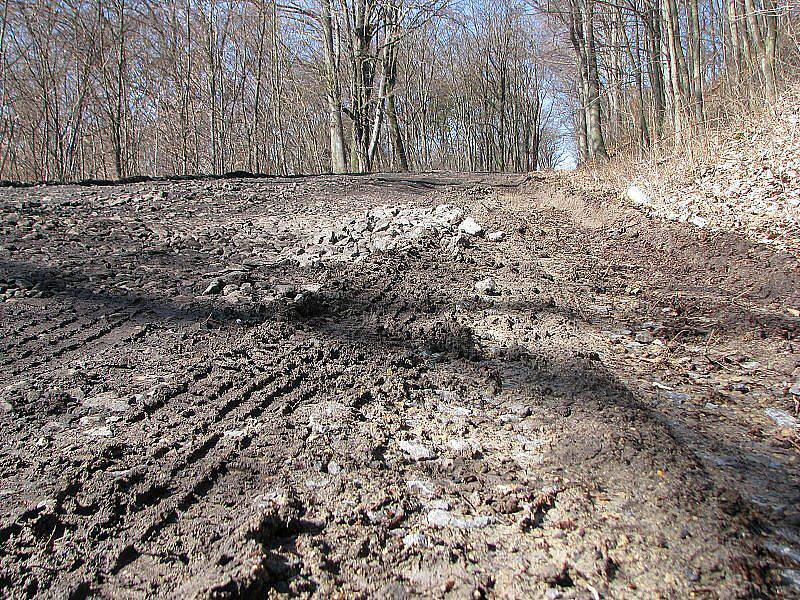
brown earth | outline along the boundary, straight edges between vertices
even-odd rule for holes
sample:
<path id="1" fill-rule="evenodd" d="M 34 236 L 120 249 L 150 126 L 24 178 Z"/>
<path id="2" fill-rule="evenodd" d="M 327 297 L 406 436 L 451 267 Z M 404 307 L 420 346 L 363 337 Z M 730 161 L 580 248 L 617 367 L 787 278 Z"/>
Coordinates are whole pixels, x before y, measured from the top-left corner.
<path id="1" fill-rule="evenodd" d="M 226 597 L 669 598 L 800 597 L 800 441 L 793 425 L 780 427 L 763 412 L 772 407 L 796 415 L 800 286 L 797 258 L 727 233 L 713 233 L 653 219 L 605 200 L 580 198 L 556 179 L 428 173 L 414 176 L 321 177 L 291 180 L 243 179 L 4 189 L 0 194 L 0 444 L 0 589 L 8 597 Z M 430 207 L 455 203 L 487 230 L 507 232 L 501 242 L 480 238 L 455 254 L 428 238 L 405 250 L 370 254 L 361 261 L 302 267 L 280 258 L 316 231 L 377 205 Z M 477 295 L 474 283 L 494 277 L 496 294 Z"/>

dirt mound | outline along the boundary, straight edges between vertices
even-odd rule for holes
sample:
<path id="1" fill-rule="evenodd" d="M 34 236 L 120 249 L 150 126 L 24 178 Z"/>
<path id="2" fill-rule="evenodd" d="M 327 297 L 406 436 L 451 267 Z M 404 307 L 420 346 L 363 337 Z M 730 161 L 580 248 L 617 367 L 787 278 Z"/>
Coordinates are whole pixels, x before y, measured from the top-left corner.
<path id="1" fill-rule="evenodd" d="M 410 205 L 374 207 L 355 217 L 346 218 L 330 227 L 316 233 L 299 248 L 287 248 L 283 255 L 305 267 L 318 265 L 324 262 L 359 262 L 371 253 L 378 253 L 409 250 L 422 247 L 434 247 L 455 255 L 471 244 L 473 238 L 485 235 L 484 229 L 460 208 L 446 204 L 441 204 L 432 209 Z M 503 237 L 503 232 L 494 232 L 487 237 L 496 242 Z"/>

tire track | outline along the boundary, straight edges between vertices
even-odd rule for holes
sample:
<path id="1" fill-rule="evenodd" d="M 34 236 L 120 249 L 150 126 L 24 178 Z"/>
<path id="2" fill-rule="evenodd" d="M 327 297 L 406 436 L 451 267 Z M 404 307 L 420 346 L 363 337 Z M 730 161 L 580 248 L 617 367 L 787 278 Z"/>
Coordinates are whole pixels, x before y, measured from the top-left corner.
<path id="1" fill-rule="evenodd" d="M 102 319 L 94 319 L 87 324 L 78 321 L 82 318 L 78 315 L 74 315 L 57 323 L 52 330 L 48 330 L 49 322 L 41 325 L 40 330 L 32 334 L 20 341 L 20 343 L 5 350 L 7 352 L 13 352 L 16 350 L 21 350 L 18 354 L 0 363 L 1 366 L 7 366 L 28 358 L 36 353 L 46 350 L 52 343 L 52 338 L 73 336 L 87 327 L 92 327 L 100 323 Z M 43 338 L 43 334 L 47 335 Z"/>
<path id="2" fill-rule="evenodd" d="M 317 393 L 317 386 L 303 388 L 302 383 L 307 377 L 307 372 L 302 371 L 292 375 L 285 375 L 279 380 L 272 376 L 268 376 L 242 390 L 231 401 L 236 406 L 228 411 L 229 417 L 217 420 L 215 428 L 181 460 L 177 461 L 169 471 L 167 479 L 171 481 L 179 477 L 187 483 L 156 502 L 135 513 L 134 533 L 119 545 L 110 573 L 116 575 L 134 563 L 155 540 L 165 528 L 179 520 L 180 516 L 201 500 L 218 482 L 221 476 L 227 472 L 227 466 L 236 460 L 259 433 L 254 430 L 245 431 L 241 436 L 226 436 L 224 431 L 234 424 L 238 425 L 262 416 L 267 408 L 279 401 L 289 402 L 288 395 L 297 390 L 298 395 L 307 400 Z M 267 393 L 259 394 L 269 383 L 274 382 L 273 388 Z"/>
<path id="3" fill-rule="evenodd" d="M 111 504 L 111 517 L 100 521 L 96 516 L 110 515 L 97 507 L 85 514 L 79 505 L 63 513 L 60 518 L 70 529 L 92 531 L 91 538 L 104 547 L 103 539 L 118 539 L 118 532 L 127 530 L 140 533 L 128 537 L 133 541 L 123 546 L 122 557 L 133 548 L 168 525 L 169 521 L 195 503 L 202 494 L 213 487 L 227 465 L 247 447 L 255 434 L 252 430 L 240 438 L 225 435 L 226 431 L 238 426 L 246 419 L 257 418 L 273 402 L 298 388 L 307 377 L 312 356 L 301 347 L 296 347 L 276 359 L 273 370 L 256 377 L 250 372 L 226 380 L 206 397 L 212 400 L 206 403 L 203 413 L 192 425 L 193 430 L 207 432 L 188 447 L 183 448 L 180 457 L 166 465 L 164 460 L 174 445 L 170 442 L 163 444 L 151 456 L 149 461 L 140 465 L 142 473 L 156 472 L 162 475 L 156 479 L 132 478 L 137 484 L 123 491 L 123 495 L 103 493 Z M 74 500 L 77 493 L 84 489 L 89 492 L 108 488 L 108 480 L 99 478 L 81 483 L 79 478 L 86 473 L 86 464 L 75 465 L 75 480 L 55 493 L 56 497 Z M 36 536 L 27 533 L 36 523 L 12 519 L 1 528 L 5 537 L 36 539 L 36 546 L 41 542 Z M 208 366 L 198 369 L 190 379 L 202 381 L 214 371 Z M 174 399 L 192 392 L 188 384 L 186 391 L 173 394 L 169 406 L 174 405 Z M 172 489 L 172 481 L 183 481 L 179 487 Z M 113 550 L 99 553 L 107 556 L 115 554 Z M 278 370 L 282 362 L 285 366 L 284 373 Z M 299 351 L 301 356 L 291 359 Z M 168 422 L 159 425 L 170 426 Z"/>
<path id="4" fill-rule="evenodd" d="M 159 464 L 147 464 L 147 470 L 166 474 L 156 480 L 144 481 L 134 489 L 128 491 L 129 496 L 157 497 L 159 489 L 169 485 L 167 483 L 178 477 L 187 466 L 201 459 L 221 441 L 225 431 L 242 420 L 243 415 L 256 415 L 252 411 L 253 397 L 271 384 L 275 384 L 275 389 L 271 393 L 282 390 L 288 391 L 305 378 L 305 373 L 293 374 L 301 365 L 310 362 L 310 358 L 286 365 L 282 384 L 279 373 L 272 371 L 252 379 L 242 387 L 242 380 L 251 377 L 250 373 L 224 381 L 206 397 L 210 400 L 204 405 L 204 411 L 192 420 L 192 427 L 195 431 L 208 432 L 200 440 L 187 448 L 183 448 L 183 457 L 176 460 L 170 465 Z M 159 461 L 174 448 L 174 442 L 168 440 L 154 450 L 150 458 Z M 141 436 L 143 431 L 127 431 L 127 437 L 135 439 Z M 157 423 L 162 427 L 173 427 L 173 422 Z"/>
<path id="5" fill-rule="evenodd" d="M 79 315 L 75 314 L 68 317 L 60 319 L 53 325 L 53 319 L 43 321 L 41 318 L 35 318 L 25 325 L 19 326 L 9 335 L 10 343 L 4 345 L 1 351 L 4 354 L 21 348 L 35 341 L 39 340 L 42 334 L 47 333 L 49 334 L 60 329 L 67 327 L 79 319 Z"/>
<path id="6" fill-rule="evenodd" d="M 27 371 L 46 365 L 67 354 L 81 349 L 86 346 L 107 336 L 127 323 L 131 322 L 137 313 L 133 314 L 111 321 L 97 329 L 79 337 L 74 336 L 63 341 L 51 352 L 35 360 L 28 362 L 25 366 L 15 368 L 11 370 L 12 375 L 16 376 Z M 32 350 L 13 360 L 9 364 L 15 364 L 32 355 Z M 94 327 L 105 319 L 97 319 L 88 327 Z M 87 328 L 80 328 L 85 332 Z"/>

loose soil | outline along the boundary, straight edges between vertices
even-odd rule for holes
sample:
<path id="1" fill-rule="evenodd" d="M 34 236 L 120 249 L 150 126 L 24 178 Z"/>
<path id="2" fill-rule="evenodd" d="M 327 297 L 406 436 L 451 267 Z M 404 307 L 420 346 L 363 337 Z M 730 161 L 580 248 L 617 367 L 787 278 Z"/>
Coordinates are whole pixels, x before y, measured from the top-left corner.
<path id="1" fill-rule="evenodd" d="M 0 588 L 7 597 L 182 597 L 711 598 L 800 597 L 800 451 L 796 427 L 777 424 L 764 410 L 797 412 L 799 285 L 798 258 L 735 236 L 656 220 L 606 199 L 580 197 L 558 178 L 441 174 L 142 182 L 107 186 L 46 186 L 2 189 L 0 197 Z M 490 232 L 505 231 L 500 242 L 481 237 L 454 253 L 427 237 L 405 249 L 305 267 L 284 258 L 317 232 L 377 206 L 433 206 L 455 204 Z M 492 277 L 497 291 L 491 296 L 476 293 L 475 283 Z"/>

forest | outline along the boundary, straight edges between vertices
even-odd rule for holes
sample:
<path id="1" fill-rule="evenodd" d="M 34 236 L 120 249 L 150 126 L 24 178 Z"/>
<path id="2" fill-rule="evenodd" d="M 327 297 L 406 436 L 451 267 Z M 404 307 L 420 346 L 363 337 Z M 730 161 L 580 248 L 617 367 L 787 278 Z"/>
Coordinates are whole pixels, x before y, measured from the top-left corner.
<path id="1" fill-rule="evenodd" d="M 487 3 L 476 0 L 329 0 L 288 2 L 253 0 L 230 2 L 202 0 L 3 0 L 0 33 L 0 179 L 28 181 L 125 178 L 134 175 L 218 174 L 235 171 L 278 174 L 343 173 L 440 169 L 525 172 L 604 160 L 610 155 L 637 155 L 683 143 L 704 128 L 722 126 L 732 116 L 769 102 L 797 67 L 800 20 L 798 4 L 790 0 L 508 0 Z"/>

